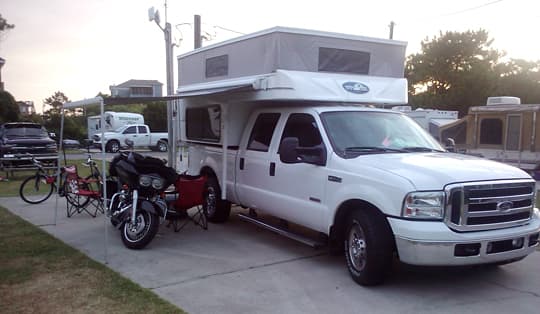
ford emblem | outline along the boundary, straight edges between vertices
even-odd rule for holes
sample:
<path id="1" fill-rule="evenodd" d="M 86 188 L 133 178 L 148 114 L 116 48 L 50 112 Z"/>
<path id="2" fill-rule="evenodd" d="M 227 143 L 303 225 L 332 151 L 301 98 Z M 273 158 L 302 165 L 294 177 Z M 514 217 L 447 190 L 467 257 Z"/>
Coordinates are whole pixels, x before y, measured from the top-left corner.
<path id="1" fill-rule="evenodd" d="M 345 90 L 352 93 L 357 94 L 364 94 L 369 92 L 369 88 L 368 86 L 364 84 L 359 82 L 355 82 L 349 81 L 350 82 L 346 82 L 342 85 Z"/>
<path id="2" fill-rule="evenodd" d="M 503 202 L 498 202 L 496 206 L 497 210 L 502 211 L 506 211 L 513 208 L 513 202 L 511 201 L 501 201 Z"/>

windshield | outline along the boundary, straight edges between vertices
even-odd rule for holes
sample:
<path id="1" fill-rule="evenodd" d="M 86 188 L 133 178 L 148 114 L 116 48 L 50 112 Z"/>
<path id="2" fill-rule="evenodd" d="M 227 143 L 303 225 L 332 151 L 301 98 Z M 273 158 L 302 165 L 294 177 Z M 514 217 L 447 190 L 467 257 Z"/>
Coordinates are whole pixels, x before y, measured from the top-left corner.
<path id="1" fill-rule="evenodd" d="M 9 137 L 48 137 L 46 130 L 42 127 L 38 125 L 10 125 L 5 127 L 5 135 Z"/>
<path id="2" fill-rule="evenodd" d="M 425 152 L 440 151 L 445 151 L 435 139 L 434 139 L 416 123 L 408 117 L 399 113 L 387 112 L 347 111 L 340 111 L 336 112 L 325 112 L 320 115 L 335 152 L 344 158 L 352 158 L 363 154 L 386 153 Z"/>

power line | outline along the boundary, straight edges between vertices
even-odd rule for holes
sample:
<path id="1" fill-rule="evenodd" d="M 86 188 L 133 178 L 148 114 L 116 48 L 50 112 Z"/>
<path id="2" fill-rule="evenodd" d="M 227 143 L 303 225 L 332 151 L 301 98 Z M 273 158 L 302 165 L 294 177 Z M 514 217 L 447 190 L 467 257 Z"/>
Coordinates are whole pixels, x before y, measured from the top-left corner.
<path id="1" fill-rule="evenodd" d="M 470 11 L 479 9 L 490 5 L 498 3 L 503 1 L 505 0 L 495 0 L 497 1 L 492 1 L 481 5 L 469 8 L 454 12 L 442 15 L 440 15 L 440 17 L 444 17 L 449 16 L 456 15 Z"/>

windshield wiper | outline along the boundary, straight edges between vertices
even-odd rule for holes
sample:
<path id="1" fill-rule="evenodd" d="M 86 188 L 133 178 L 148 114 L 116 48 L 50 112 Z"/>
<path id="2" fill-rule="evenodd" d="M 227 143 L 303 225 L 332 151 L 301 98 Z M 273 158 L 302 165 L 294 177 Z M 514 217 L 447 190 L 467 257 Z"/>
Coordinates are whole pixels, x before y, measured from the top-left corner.
<path id="1" fill-rule="evenodd" d="M 417 147 L 405 147 L 404 146 L 403 151 L 412 152 L 444 152 L 443 150 L 433 149 L 434 148 L 424 147 L 419 146 Z"/>
<path id="2" fill-rule="evenodd" d="M 354 147 L 348 147 L 344 149 L 345 153 L 353 153 L 364 154 L 383 153 L 402 153 L 406 152 L 405 150 L 393 148 L 384 147 L 376 146 L 356 146 Z"/>

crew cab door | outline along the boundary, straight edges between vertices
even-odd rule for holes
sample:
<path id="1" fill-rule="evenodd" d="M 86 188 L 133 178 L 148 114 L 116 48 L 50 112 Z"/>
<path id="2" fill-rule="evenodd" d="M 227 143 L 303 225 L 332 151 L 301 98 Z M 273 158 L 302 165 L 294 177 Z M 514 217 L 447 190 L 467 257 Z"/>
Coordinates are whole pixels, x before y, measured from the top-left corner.
<path id="1" fill-rule="evenodd" d="M 133 141 L 134 146 L 140 146 L 138 140 L 137 130 L 137 126 L 129 126 L 122 132 L 124 139 L 120 145 L 124 146 L 125 144 L 125 140 L 128 139 L 132 141 Z"/>
<path id="2" fill-rule="evenodd" d="M 325 209 L 325 195 L 327 171 L 325 166 L 311 164 L 303 162 L 295 163 L 285 163 L 281 161 L 279 150 L 280 143 L 286 138 L 298 138 L 299 144 L 302 148 L 317 147 L 325 151 L 327 150 L 323 141 L 314 116 L 307 113 L 295 113 L 288 115 L 282 115 L 280 123 L 275 123 L 275 115 L 272 120 L 267 116 L 272 123 L 262 123 L 264 113 L 261 113 L 254 125 L 246 149 L 240 151 L 238 166 L 239 197 L 243 205 L 253 208 L 259 208 L 275 216 L 321 231 L 325 230 L 322 220 Z M 266 134 L 262 137 L 266 144 L 269 139 L 268 130 L 275 130 L 271 136 L 271 144 L 269 148 L 264 145 L 259 151 L 255 150 L 259 144 L 259 134 Z"/>
<path id="3" fill-rule="evenodd" d="M 149 146 L 150 144 L 150 135 L 149 128 L 145 125 L 139 125 L 138 127 L 137 125 L 138 131 L 137 140 L 135 146 Z"/>

